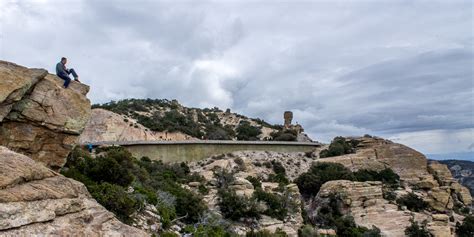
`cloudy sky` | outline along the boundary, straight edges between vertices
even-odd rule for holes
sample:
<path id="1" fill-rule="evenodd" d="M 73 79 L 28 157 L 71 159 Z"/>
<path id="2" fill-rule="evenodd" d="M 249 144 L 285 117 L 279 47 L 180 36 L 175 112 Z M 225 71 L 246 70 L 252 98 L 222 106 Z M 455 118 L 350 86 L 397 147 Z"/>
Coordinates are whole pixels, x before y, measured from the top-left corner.
<path id="1" fill-rule="evenodd" d="M 89 97 L 95 104 L 126 98 L 160 98 L 177 99 L 186 106 L 231 108 L 235 112 L 263 119 L 272 123 L 281 123 L 283 111 L 292 109 L 295 118 L 315 140 L 327 142 L 337 135 L 362 135 L 367 133 L 382 136 L 411 146 L 425 153 L 467 152 L 474 150 L 473 2 L 469 0 L 415 1 L 411 0 L 361 1 L 249 1 L 155 1 L 37 0 L 0 0 L 0 59 L 31 67 L 43 67 L 54 73 L 54 65 L 62 55 L 69 58 L 69 65 L 77 70 L 83 82 L 91 86 Z"/>

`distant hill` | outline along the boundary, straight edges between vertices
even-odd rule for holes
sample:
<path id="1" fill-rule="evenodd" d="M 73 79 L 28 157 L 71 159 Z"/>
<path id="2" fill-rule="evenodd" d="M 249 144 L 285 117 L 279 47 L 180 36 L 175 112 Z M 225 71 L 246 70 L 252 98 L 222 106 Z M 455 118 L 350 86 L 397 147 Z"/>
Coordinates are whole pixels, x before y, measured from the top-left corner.
<path id="1" fill-rule="evenodd" d="M 450 170 L 454 178 L 458 180 L 461 184 L 469 188 L 471 194 L 474 194 L 474 162 L 465 160 L 439 160 L 438 162 L 443 163 L 441 164 L 446 164 Z"/>
<path id="2" fill-rule="evenodd" d="M 474 152 L 470 151 L 472 152 L 458 152 L 454 153 L 438 154 L 427 154 L 426 156 L 431 159 L 438 160 L 466 160 L 473 161 L 474 163 Z"/>
<path id="3" fill-rule="evenodd" d="M 312 141 L 304 134 L 301 126 L 295 125 L 285 129 L 283 125 L 273 125 L 268 123 L 261 119 L 255 118 L 251 118 L 232 112 L 228 109 L 224 111 L 218 108 L 206 108 L 202 109 L 185 107 L 175 100 L 159 99 L 125 99 L 127 100 L 114 101 L 103 104 L 96 104 L 92 106 L 93 109 L 100 108 L 122 115 L 132 118 L 148 129 L 155 132 L 180 132 L 195 138 L 210 140 L 267 140 L 290 141 Z"/>

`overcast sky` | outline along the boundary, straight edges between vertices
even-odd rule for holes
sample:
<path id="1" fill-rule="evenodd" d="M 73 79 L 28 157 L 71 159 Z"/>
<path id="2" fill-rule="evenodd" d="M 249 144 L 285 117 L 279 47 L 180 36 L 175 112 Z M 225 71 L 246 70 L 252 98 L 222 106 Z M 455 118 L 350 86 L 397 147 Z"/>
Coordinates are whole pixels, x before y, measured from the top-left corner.
<path id="1" fill-rule="evenodd" d="M 94 104 L 127 98 L 158 98 L 177 99 L 186 106 L 230 108 L 234 111 L 248 116 L 261 118 L 272 123 L 282 123 L 284 110 L 294 111 L 294 121 L 302 124 L 311 137 L 317 140 L 327 142 L 337 135 L 378 135 L 413 147 L 425 153 L 443 153 L 472 151 L 474 147 L 473 4 L 471 0 L 416 1 L 412 0 L 334 1 L 160 1 L 30 0 L 0 0 L 0 59 L 31 67 L 43 67 L 54 73 L 54 66 L 61 56 L 69 57 L 69 67 L 75 68 L 83 82 L 91 86 L 89 97 Z"/>

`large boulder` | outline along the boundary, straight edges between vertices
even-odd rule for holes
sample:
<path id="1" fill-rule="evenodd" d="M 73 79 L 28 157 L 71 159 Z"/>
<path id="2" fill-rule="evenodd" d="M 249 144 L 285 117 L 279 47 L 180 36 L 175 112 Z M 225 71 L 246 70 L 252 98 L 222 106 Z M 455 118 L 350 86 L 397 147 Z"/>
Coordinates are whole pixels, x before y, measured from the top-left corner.
<path id="1" fill-rule="evenodd" d="M 83 236 L 147 236 L 145 232 L 123 224 L 92 198 L 83 184 L 63 176 L 41 165 L 27 157 L 0 146 L 0 195 L 0 236 L 32 236 L 36 235 L 47 236 L 75 236 L 79 234 Z"/>
<path id="2" fill-rule="evenodd" d="M 63 80 L 52 74 L 48 74 L 46 70 L 40 69 L 31 69 L 0 60 L 0 144 L 27 155 L 53 169 L 57 170 L 64 165 L 66 157 L 76 142 L 90 117 L 90 102 L 86 95 L 89 90 L 89 86 L 73 81 L 67 89 L 63 88 Z"/>
<path id="3" fill-rule="evenodd" d="M 419 152 L 406 146 L 383 139 L 374 137 L 362 137 L 357 139 L 359 143 L 356 153 L 340 156 L 320 159 L 319 162 L 330 162 L 339 163 L 354 171 L 362 169 L 375 170 L 380 170 L 386 168 L 390 168 L 396 172 L 405 183 L 415 185 L 426 180 L 430 175 L 427 168 L 427 160 L 425 156 Z"/>

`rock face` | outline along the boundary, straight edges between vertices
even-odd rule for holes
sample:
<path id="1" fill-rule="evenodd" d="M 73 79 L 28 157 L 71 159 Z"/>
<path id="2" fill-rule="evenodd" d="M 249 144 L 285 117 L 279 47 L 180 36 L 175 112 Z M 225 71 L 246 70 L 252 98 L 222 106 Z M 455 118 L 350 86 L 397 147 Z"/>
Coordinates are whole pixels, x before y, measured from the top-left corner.
<path id="1" fill-rule="evenodd" d="M 446 165 L 435 162 L 429 162 L 424 155 L 408 147 L 380 138 L 369 138 L 363 137 L 358 139 L 359 143 L 356 153 L 334 157 L 318 159 L 317 162 L 328 162 L 339 163 L 354 171 L 362 169 L 375 170 L 380 170 L 386 168 L 390 168 L 399 175 L 403 185 L 411 188 L 424 190 L 427 194 L 425 198 L 432 208 L 438 211 L 442 211 L 451 210 L 454 206 L 454 202 L 458 200 L 464 205 L 471 206 L 472 199 L 467 188 L 458 184 L 453 178 L 449 170 Z"/>
<path id="2" fill-rule="evenodd" d="M 0 193 L 0 236 L 30 236 L 34 235 L 49 236 L 75 236 L 79 234 L 85 236 L 148 236 L 145 232 L 126 225 L 117 220 L 114 215 L 101 206 L 92 198 L 83 184 L 58 174 L 27 157 L 0 146 Z"/>
<path id="3" fill-rule="evenodd" d="M 343 180 L 331 181 L 324 184 L 316 197 L 307 205 L 307 210 L 313 215 L 309 217 L 315 219 L 320 211 L 314 209 L 322 208 L 321 203 L 328 203 L 331 195 L 336 195 L 340 200 L 342 210 L 344 214 L 353 216 L 357 225 L 366 227 L 370 229 L 373 225 L 380 229 L 383 236 L 404 236 L 404 228 L 399 227 L 410 225 L 411 216 L 409 211 L 399 211 L 397 205 L 391 203 L 383 198 L 382 187 L 382 182 L 355 182 Z"/>
<path id="4" fill-rule="evenodd" d="M 67 90 L 62 87 L 64 81 L 54 75 L 48 74 L 46 70 L 40 69 L 30 69 L 8 62 L 0 61 L 0 144 L 27 155 L 51 168 L 56 170 L 63 166 L 66 158 L 75 143 L 90 117 L 90 102 L 86 96 L 89 90 L 88 85 L 72 82 Z"/>
<path id="5" fill-rule="evenodd" d="M 429 173 L 427 169 L 427 160 L 424 155 L 406 146 L 391 142 L 391 141 L 379 138 L 370 138 L 362 137 L 357 139 L 359 142 L 356 153 L 340 156 L 321 159 L 318 161 L 340 163 L 353 171 L 361 169 L 380 170 L 389 167 L 395 171 L 405 182 L 412 184 L 417 184 L 429 178 Z"/>
<path id="6" fill-rule="evenodd" d="M 93 109 L 91 117 L 86 126 L 79 139 L 79 143 L 83 144 L 100 142 L 121 141 L 158 141 L 171 140 L 176 141 L 197 139 L 179 132 L 154 132 L 149 130 L 142 125 L 137 123 L 137 121 L 125 115 L 120 115 L 110 111 L 102 109 Z"/>
<path id="7" fill-rule="evenodd" d="M 446 164 L 451 172 L 452 176 L 461 184 L 469 188 L 471 195 L 473 195 L 474 193 L 474 162 L 465 160 L 440 160 L 439 163 Z"/>
<path id="8" fill-rule="evenodd" d="M 338 180 L 336 181 L 330 181 L 324 184 L 317 196 L 306 205 L 307 212 L 311 214 L 310 218 L 317 218 L 318 210 L 324 206 L 324 203 L 328 203 L 331 195 L 335 195 L 339 201 L 339 206 L 343 214 L 352 216 L 356 224 L 370 229 L 374 226 L 380 229 L 382 236 L 400 237 L 405 236 L 404 229 L 411 224 L 411 219 L 418 222 L 427 221 L 427 228 L 433 236 L 454 236 L 454 222 L 449 223 L 449 217 L 444 214 L 432 214 L 428 212 L 413 212 L 406 210 L 400 210 L 396 204 L 384 199 L 382 186 L 382 182 L 356 182 L 344 180 Z"/>
<path id="9" fill-rule="evenodd" d="M 279 161 L 286 170 L 286 174 L 289 179 L 293 179 L 310 167 L 312 160 L 304 156 L 304 153 L 292 153 L 292 154 L 272 152 L 243 151 L 230 153 L 225 155 L 212 157 L 208 159 L 195 162 L 189 164 L 192 171 L 201 174 L 207 182 L 203 182 L 209 191 L 204 197 L 205 202 L 211 211 L 219 213 L 217 189 L 217 180 L 214 174 L 214 170 L 225 170 L 233 173 L 234 179 L 228 188 L 235 191 L 237 195 L 242 196 L 251 197 L 257 188 L 245 178 L 250 176 L 262 180 L 261 187 L 263 191 L 284 196 L 287 200 L 289 207 L 287 216 L 282 220 L 263 215 L 257 222 L 250 225 L 240 222 L 234 221 L 231 228 L 240 235 L 245 236 L 245 233 L 253 230 L 267 230 L 273 233 L 278 229 L 285 231 L 290 236 L 298 236 L 298 230 L 303 224 L 303 220 L 301 212 L 301 196 L 298 188 L 296 184 L 289 184 L 280 188 L 278 183 L 266 181 L 270 175 L 275 174 L 271 167 L 271 161 Z M 197 192 L 200 182 L 192 182 L 188 184 L 190 189 Z M 260 208 L 264 209 L 268 208 L 265 203 L 261 203 Z"/>

